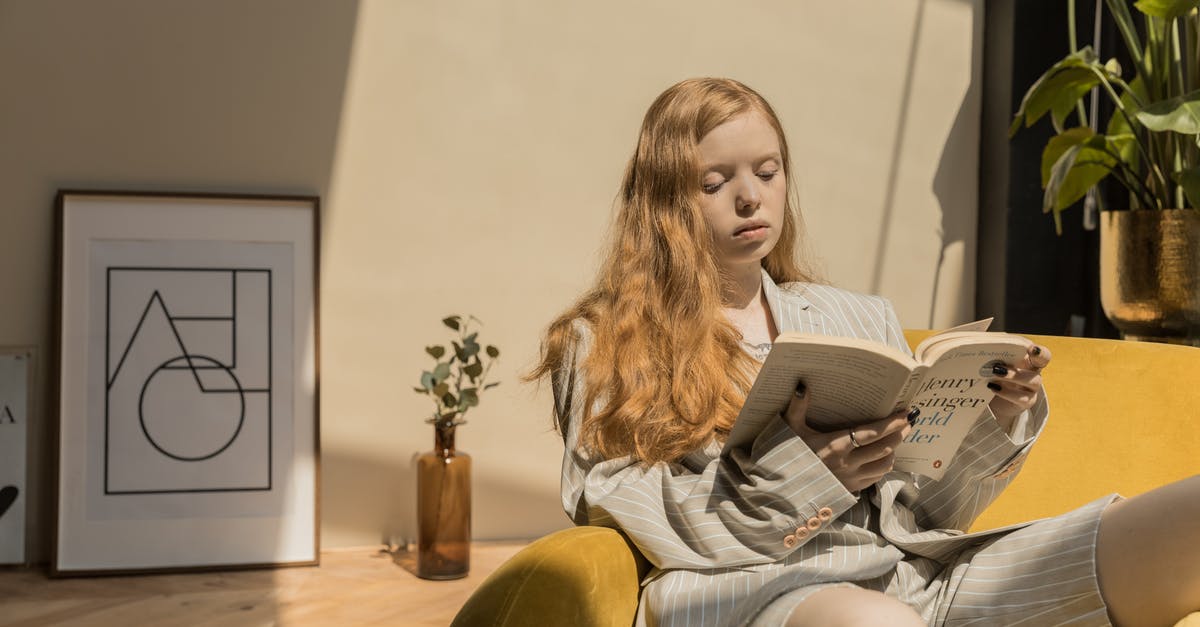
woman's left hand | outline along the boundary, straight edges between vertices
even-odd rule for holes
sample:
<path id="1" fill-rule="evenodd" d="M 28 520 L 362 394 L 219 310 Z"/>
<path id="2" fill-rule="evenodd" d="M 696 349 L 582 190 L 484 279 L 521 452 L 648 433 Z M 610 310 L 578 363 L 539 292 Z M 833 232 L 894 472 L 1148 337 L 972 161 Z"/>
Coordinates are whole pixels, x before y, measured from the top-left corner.
<path id="1" fill-rule="evenodd" d="M 992 412 L 1003 427 L 1009 428 L 1017 416 L 1033 407 L 1040 392 L 1042 381 L 1040 372 L 1051 361 L 1051 353 L 1046 347 L 1034 344 L 1030 346 L 1024 358 L 1017 364 L 1008 364 L 1004 366 L 996 366 L 993 371 L 994 375 L 987 385 L 996 393 L 989 405 Z"/>

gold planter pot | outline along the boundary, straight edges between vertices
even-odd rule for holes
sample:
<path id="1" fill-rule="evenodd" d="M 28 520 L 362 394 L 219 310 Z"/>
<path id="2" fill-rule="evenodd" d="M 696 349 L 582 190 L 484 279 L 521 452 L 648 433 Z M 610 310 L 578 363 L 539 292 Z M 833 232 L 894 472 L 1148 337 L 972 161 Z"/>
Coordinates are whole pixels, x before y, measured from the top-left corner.
<path id="1" fill-rule="evenodd" d="M 1160 211 L 1108 211 L 1101 215 L 1100 247 L 1101 299 L 1104 312 L 1126 339 L 1200 345 L 1200 211 L 1188 209 L 1171 209 Z"/>

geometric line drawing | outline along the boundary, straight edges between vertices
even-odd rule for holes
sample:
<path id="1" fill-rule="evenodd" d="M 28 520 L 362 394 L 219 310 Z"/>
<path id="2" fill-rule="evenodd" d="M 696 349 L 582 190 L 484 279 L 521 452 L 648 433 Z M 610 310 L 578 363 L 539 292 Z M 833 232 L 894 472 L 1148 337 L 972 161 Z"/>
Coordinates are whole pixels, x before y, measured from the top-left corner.
<path id="1" fill-rule="evenodd" d="M 272 270 L 259 268 L 200 268 L 116 266 L 106 268 L 104 493 L 110 494 L 270 491 L 273 483 L 272 322 Z M 143 463 L 169 470 L 160 477 L 138 477 L 132 486 L 130 468 L 139 464 L 125 458 L 134 450 Z M 249 422 L 259 424 L 257 440 L 242 437 Z M 110 483 L 110 475 L 119 475 L 125 478 Z"/>
<path id="2" fill-rule="evenodd" d="M 232 445 L 245 422 L 245 394 L 232 371 L 211 358 L 201 355 L 188 355 L 182 358 L 178 357 L 166 361 L 153 372 L 143 385 L 138 404 L 139 423 L 146 438 L 156 450 L 175 460 L 189 462 L 203 461 L 215 457 Z M 224 370 L 230 377 L 235 387 L 231 389 L 205 389 L 202 384 L 198 388 L 203 394 L 224 393 L 235 393 L 237 402 L 237 418 L 227 438 L 218 433 L 216 438 L 225 441 L 210 451 L 188 452 L 181 448 L 187 445 L 187 441 L 173 442 L 169 439 L 171 435 L 168 423 L 173 419 L 152 411 L 155 407 L 161 409 L 165 403 L 148 402 L 148 396 L 154 396 L 153 387 L 157 381 L 160 387 L 181 387 L 168 383 L 163 386 L 162 381 L 171 375 L 172 370 L 190 370 L 199 384 L 194 361 L 202 360 Z M 208 415 L 209 422 L 217 422 L 212 415 Z M 187 362 L 187 367 L 182 366 L 180 362 Z"/>

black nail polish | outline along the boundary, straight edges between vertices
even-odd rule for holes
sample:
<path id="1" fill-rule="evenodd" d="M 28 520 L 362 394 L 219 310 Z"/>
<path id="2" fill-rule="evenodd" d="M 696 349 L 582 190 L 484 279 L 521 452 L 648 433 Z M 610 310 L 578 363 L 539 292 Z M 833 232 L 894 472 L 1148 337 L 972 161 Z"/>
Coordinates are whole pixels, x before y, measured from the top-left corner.
<path id="1" fill-rule="evenodd" d="M 907 420 L 910 425 L 915 425 L 916 419 L 920 415 L 921 411 L 919 407 L 914 407 L 907 415 Z"/>
<path id="2" fill-rule="evenodd" d="M 1000 391 L 1002 387 L 998 384 L 994 382 L 989 382 L 987 385 L 988 388 L 994 391 Z"/>
<path id="3" fill-rule="evenodd" d="M 804 398 L 806 394 L 806 386 L 804 382 L 800 381 L 797 385 L 794 393 L 797 398 Z"/>
<path id="4" fill-rule="evenodd" d="M 997 365 L 993 365 L 992 370 L 993 374 L 1000 376 L 1006 376 L 1009 372 L 1006 366 L 999 364 L 995 364 Z"/>
<path id="5" fill-rule="evenodd" d="M 1031 350 L 1031 354 L 1035 356 L 1036 356 L 1040 355 L 1042 351 L 1040 346 L 1034 345 Z"/>

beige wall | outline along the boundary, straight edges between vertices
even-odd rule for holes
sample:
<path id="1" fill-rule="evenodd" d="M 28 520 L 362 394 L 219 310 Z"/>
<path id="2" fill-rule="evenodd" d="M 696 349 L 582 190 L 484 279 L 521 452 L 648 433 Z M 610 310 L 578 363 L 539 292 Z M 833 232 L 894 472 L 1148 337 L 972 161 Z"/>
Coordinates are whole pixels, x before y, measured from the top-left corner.
<path id="1" fill-rule="evenodd" d="M 485 321 L 481 339 L 502 347 L 501 386 L 487 394 L 458 439 L 475 461 L 475 535 L 480 538 L 531 537 L 566 524 L 556 499 L 560 445 L 549 427 L 549 396 L 515 379 L 535 358 L 539 332 L 591 279 L 621 173 L 646 106 L 664 88 L 685 76 L 730 75 L 760 90 L 776 106 L 789 133 L 813 247 L 836 284 L 890 296 L 907 326 L 942 326 L 972 316 L 982 0 L 894 0 L 886 3 L 766 2 L 747 7 L 715 2 L 387 1 L 33 1 L 0 0 L 0 76 L 6 77 L 0 120 L 0 344 L 52 345 L 53 191 L 65 187 L 321 194 L 324 204 L 322 235 L 322 536 L 325 547 L 410 539 L 415 533 L 412 456 L 431 447 L 427 402 L 409 389 L 426 363 L 421 347 L 446 338 L 438 321 L 449 312 L 472 313 Z M 36 555 L 46 556 L 49 438 L 43 410 L 31 429 Z"/>

